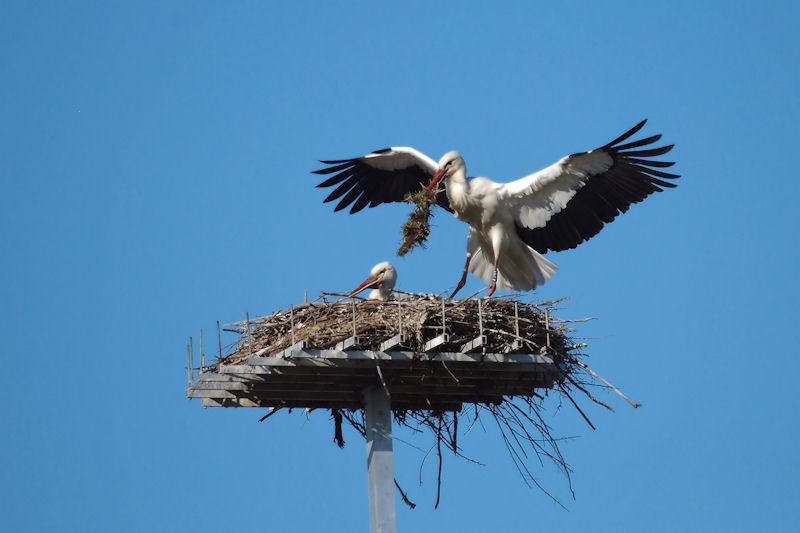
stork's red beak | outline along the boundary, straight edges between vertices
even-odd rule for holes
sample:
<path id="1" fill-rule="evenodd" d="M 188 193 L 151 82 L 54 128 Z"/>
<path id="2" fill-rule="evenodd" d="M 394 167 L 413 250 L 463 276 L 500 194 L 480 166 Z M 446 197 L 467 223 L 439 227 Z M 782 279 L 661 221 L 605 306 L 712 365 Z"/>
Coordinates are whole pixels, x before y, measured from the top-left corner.
<path id="1" fill-rule="evenodd" d="M 348 294 L 348 297 L 351 297 L 369 288 L 378 288 L 382 284 L 378 280 L 376 276 L 371 275 L 367 278 L 355 289 Z"/>
<path id="2" fill-rule="evenodd" d="M 440 168 L 436 172 L 427 188 L 429 190 L 433 190 L 439 183 L 444 177 L 446 173 L 446 169 Z"/>

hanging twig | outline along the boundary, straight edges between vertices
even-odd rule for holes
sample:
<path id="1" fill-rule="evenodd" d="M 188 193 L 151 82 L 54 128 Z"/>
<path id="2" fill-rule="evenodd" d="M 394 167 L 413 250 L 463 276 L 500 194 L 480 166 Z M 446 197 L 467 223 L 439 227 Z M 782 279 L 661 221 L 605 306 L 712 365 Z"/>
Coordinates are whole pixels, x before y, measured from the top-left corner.
<path id="1" fill-rule="evenodd" d="M 408 505 L 411 510 L 415 509 L 416 505 L 415 503 L 411 502 L 408 498 L 406 494 L 402 489 L 397 481 L 395 477 L 394 482 L 394 483 L 400 493 L 402 501 L 407 505 Z"/>
<path id="2" fill-rule="evenodd" d="M 335 428 L 334 435 L 334 440 L 339 448 L 344 448 L 345 444 L 342 431 L 342 422 L 343 420 L 341 412 L 339 409 L 332 409 L 331 411 L 334 421 Z"/>
<path id="3" fill-rule="evenodd" d="M 270 417 L 282 409 L 282 407 L 273 407 L 268 413 L 259 419 L 259 422 L 262 422 Z"/>
<path id="4" fill-rule="evenodd" d="M 435 505 L 433 509 L 437 509 L 440 501 L 441 483 L 442 462 L 441 445 L 441 425 L 439 429 L 439 434 L 437 440 L 438 469 L 437 480 L 437 496 Z"/>

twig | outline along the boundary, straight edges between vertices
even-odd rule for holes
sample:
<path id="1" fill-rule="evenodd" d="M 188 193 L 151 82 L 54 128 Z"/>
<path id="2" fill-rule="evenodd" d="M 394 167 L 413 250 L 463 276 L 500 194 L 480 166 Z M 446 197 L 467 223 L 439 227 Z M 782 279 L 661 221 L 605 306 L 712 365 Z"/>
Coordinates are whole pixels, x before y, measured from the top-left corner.
<path id="1" fill-rule="evenodd" d="M 574 400 L 568 393 L 561 384 L 558 384 L 560 391 L 566 396 L 588 424 L 593 430 L 596 430 L 595 426 L 591 422 L 584 412 L 580 408 Z"/>
<path id="2" fill-rule="evenodd" d="M 334 440 L 339 448 L 344 448 L 345 444 L 342 431 L 342 415 L 339 409 L 332 409 L 331 411 L 334 421 L 335 428 L 334 433 Z"/>
<path id="3" fill-rule="evenodd" d="M 395 478 L 394 483 L 400 493 L 402 501 L 409 506 L 410 509 L 415 509 L 416 505 L 417 504 L 415 504 L 409 500 L 405 492 L 404 492 Z"/>
<path id="4" fill-rule="evenodd" d="M 270 411 L 270 412 L 265 415 L 261 418 L 260 417 L 259 422 L 262 422 L 270 417 L 282 409 L 282 407 L 273 407 Z"/>
<path id="5" fill-rule="evenodd" d="M 602 377 L 596 373 L 589 367 L 584 363 L 580 361 L 575 361 L 577 364 L 586 370 L 595 377 L 599 379 L 615 391 L 619 395 L 629 403 L 632 407 L 637 408 L 643 404 L 634 402 L 626 396 L 613 385 L 607 381 Z"/>
<path id="6" fill-rule="evenodd" d="M 441 483 L 442 460 L 441 447 L 441 425 L 440 425 L 438 438 L 437 439 L 438 470 L 437 481 L 437 496 L 435 505 L 433 509 L 437 509 L 439 504 L 440 499 Z"/>

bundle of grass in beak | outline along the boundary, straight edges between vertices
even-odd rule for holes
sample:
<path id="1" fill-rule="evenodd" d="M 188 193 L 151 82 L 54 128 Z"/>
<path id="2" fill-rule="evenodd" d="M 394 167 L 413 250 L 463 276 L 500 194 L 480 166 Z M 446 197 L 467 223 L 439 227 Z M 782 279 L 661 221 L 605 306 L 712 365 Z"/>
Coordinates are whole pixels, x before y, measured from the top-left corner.
<path id="1" fill-rule="evenodd" d="M 403 256 L 413 249 L 417 244 L 424 248 L 430 229 L 431 205 L 436 203 L 436 196 L 438 191 L 432 191 L 425 188 L 423 188 L 416 192 L 407 194 L 404 201 L 415 205 L 409 216 L 408 220 L 401 226 L 402 232 L 402 243 L 397 252 L 397 256 Z"/>

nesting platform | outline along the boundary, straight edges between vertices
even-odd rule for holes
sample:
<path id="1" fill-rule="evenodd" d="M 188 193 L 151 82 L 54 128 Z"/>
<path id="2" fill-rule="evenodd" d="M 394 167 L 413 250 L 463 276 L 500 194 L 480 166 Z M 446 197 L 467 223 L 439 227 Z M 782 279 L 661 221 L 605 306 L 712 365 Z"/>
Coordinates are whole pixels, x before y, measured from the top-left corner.
<path id="1" fill-rule="evenodd" d="M 197 376 L 192 371 L 186 397 L 202 399 L 204 407 L 263 407 L 363 409 L 366 389 L 381 388 L 390 396 L 393 411 L 459 411 L 463 404 L 502 404 L 504 397 L 532 396 L 536 389 L 550 388 L 569 371 L 569 347 L 560 322 L 550 316 L 551 303 L 533 305 L 511 299 L 447 300 L 434 296 L 422 295 L 395 302 L 318 302 L 282 310 L 267 316 L 226 325 L 240 335 L 229 353 L 207 367 L 202 361 Z"/>
<path id="2" fill-rule="evenodd" d="M 201 372 L 186 391 L 189 398 L 203 398 L 203 407 L 286 407 L 359 409 L 363 407 L 363 391 L 372 387 L 385 388 L 391 397 L 393 410 L 459 411 L 464 403 L 501 403 L 504 396 L 531 395 L 536 388 L 550 388 L 558 372 L 550 356 L 534 354 L 497 354 L 438 352 L 416 354 L 408 351 L 328 350 L 296 350 L 290 353 L 269 357 L 249 357 L 244 365 L 221 365 L 212 372 Z"/>

